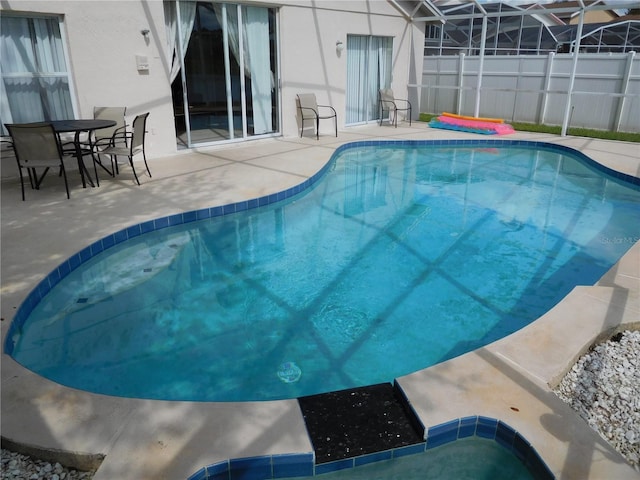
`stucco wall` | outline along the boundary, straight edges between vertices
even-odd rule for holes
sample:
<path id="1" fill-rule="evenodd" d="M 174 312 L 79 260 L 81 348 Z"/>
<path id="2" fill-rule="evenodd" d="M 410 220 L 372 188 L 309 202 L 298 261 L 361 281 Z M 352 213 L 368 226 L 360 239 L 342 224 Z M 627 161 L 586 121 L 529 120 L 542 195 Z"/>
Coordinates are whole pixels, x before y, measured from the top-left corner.
<path id="1" fill-rule="evenodd" d="M 282 97 L 283 126 L 285 135 L 296 135 L 298 131 L 295 99 L 297 93 L 315 92 L 319 104 L 330 104 L 337 110 L 339 128 L 344 127 L 346 107 L 347 57 L 346 47 L 348 34 L 384 36 L 393 37 L 393 62 L 392 87 L 397 97 L 408 98 L 407 83 L 419 83 L 414 73 L 422 71 L 424 25 L 413 26 L 402 17 L 399 11 L 386 1 L 375 0 L 371 1 L 311 1 L 287 2 L 287 6 L 281 9 L 280 18 Z M 333 126 L 326 120 L 321 126 L 321 132 L 330 134 Z M 336 43 L 340 39 L 346 48 L 339 54 L 336 50 Z"/>
<path id="2" fill-rule="evenodd" d="M 149 111 L 147 149 L 151 158 L 176 152 L 175 133 L 168 64 L 165 55 L 166 36 L 162 2 L 158 0 L 138 1 L 116 0 L 102 1 L 0 0 L 0 9 L 36 13 L 55 14 L 64 16 L 64 27 L 77 117 L 92 117 L 94 106 L 126 106 L 130 120 L 138 113 Z M 295 101 L 296 93 L 315 92 L 319 102 L 332 104 L 338 113 L 339 128 L 343 128 L 345 118 L 346 50 L 339 55 L 336 51 L 336 41 L 341 40 L 346 45 L 347 34 L 393 36 L 393 87 L 399 97 L 407 98 L 407 83 L 419 83 L 411 72 L 422 72 L 423 26 L 411 26 L 387 0 L 372 0 L 314 1 L 282 1 L 279 14 L 281 79 L 282 133 L 286 136 L 298 135 Z M 142 73 L 136 69 L 136 55 L 148 56 L 149 71 Z M 150 29 L 147 40 L 141 33 L 141 29 Z M 325 127 L 329 133 L 332 127 L 325 121 Z M 272 6 L 274 2 L 254 2 Z"/>

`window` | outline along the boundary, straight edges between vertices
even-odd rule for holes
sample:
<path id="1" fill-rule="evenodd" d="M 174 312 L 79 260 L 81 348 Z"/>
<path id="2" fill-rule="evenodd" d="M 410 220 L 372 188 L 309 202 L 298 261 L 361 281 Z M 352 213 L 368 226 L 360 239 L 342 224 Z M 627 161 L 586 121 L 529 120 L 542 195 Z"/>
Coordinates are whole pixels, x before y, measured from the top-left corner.
<path id="1" fill-rule="evenodd" d="M 439 40 L 441 35 L 441 29 L 440 25 L 426 24 L 425 38 L 429 40 Z"/>
<path id="2" fill-rule="evenodd" d="M 51 17 L 26 17 L 3 15 L 0 19 L 1 23 L 0 44 L 0 71 L 2 78 L 2 88 L 0 100 L 0 115 L 4 133 L 4 123 L 21 123 L 56 120 L 74 117 L 74 113 L 69 84 L 69 76 L 60 29 L 59 19 Z"/>

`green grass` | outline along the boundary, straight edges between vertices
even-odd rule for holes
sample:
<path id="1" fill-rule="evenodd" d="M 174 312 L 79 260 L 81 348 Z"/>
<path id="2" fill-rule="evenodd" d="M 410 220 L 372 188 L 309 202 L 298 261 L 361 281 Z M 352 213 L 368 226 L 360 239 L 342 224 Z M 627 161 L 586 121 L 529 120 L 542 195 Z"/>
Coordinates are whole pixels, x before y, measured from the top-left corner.
<path id="1" fill-rule="evenodd" d="M 580 128 L 568 128 L 567 135 L 621 141 L 633 142 L 640 143 L 640 133 L 621 132 L 617 132 Z M 513 126 L 515 130 L 532 132 L 553 134 L 560 135 L 562 130 L 560 126 L 554 126 L 537 124 L 514 122 L 508 122 Z M 428 122 L 433 118 L 437 117 L 437 115 L 421 113 L 419 119 L 421 121 Z"/>

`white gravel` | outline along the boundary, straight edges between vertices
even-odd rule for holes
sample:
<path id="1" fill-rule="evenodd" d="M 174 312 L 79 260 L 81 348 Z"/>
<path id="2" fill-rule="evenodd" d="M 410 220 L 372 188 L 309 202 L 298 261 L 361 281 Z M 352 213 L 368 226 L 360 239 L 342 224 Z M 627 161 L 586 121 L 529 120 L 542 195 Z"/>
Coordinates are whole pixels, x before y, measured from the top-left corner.
<path id="1" fill-rule="evenodd" d="M 635 469 L 640 471 L 640 331 L 625 331 L 614 335 L 611 339 L 597 345 L 579 359 L 555 390 L 556 394 L 569 405 L 618 451 L 622 454 Z M 0 479 L 5 480 L 90 480 L 94 475 L 90 472 L 81 472 L 63 467 L 58 463 L 51 463 L 2 449 Z"/>
<path id="2" fill-rule="evenodd" d="M 1 449 L 1 459 L 0 478 L 4 480 L 90 480 L 93 476 L 93 472 L 81 472 L 64 467 L 59 463 L 51 463 L 34 458 L 4 449 Z"/>
<path id="3" fill-rule="evenodd" d="M 595 346 L 580 359 L 567 374 L 555 390 L 556 394 L 576 411 L 595 430 L 613 446 L 636 470 L 640 472 L 640 331 L 624 331 L 615 335 L 610 339 Z"/>

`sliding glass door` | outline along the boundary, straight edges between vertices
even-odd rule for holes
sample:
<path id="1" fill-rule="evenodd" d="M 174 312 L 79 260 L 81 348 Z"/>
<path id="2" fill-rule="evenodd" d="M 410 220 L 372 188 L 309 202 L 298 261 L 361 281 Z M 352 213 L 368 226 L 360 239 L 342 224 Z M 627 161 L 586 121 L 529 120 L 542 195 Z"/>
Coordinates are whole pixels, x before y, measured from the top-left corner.
<path id="1" fill-rule="evenodd" d="M 389 88 L 391 84 L 392 58 L 392 37 L 384 37 L 353 35 L 347 35 L 347 67 L 346 124 L 352 124 L 365 123 L 379 118 L 378 105 L 378 91 L 383 88 Z"/>
<path id="2" fill-rule="evenodd" d="M 168 12 L 169 23 L 175 27 L 171 36 L 176 39 L 174 51 L 173 65 L 179 65 L 172 83 L 172 90 L 178 142 L 186 146 L 272 134 L 279 131 L 276 42 L 276 9 L 226 3 L 190 2 L 173 3 L 173 12 Z"/>

